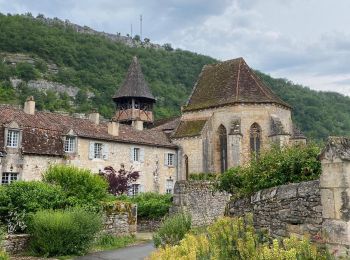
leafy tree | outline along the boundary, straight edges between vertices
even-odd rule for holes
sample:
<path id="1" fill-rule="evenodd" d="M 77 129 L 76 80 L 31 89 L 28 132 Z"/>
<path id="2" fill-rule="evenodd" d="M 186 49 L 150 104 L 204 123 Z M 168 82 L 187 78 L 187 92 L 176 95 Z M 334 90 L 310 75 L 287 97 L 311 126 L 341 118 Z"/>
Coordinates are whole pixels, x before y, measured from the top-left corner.
<path id="1" fill-rule="evenodd" d="M 112 167 L 111 166 L 107 167 L 104 168 L 104 172 L 100 174 L 105 177 L 109 185 L 108 191 L 112 194 L 115 195 L 127 194 L 130 185 L 138 179 L 140 175 L 138 171 L 134 171 L 130 170 L 130 171 L 125 170 L 124 166 L 122 165 L 121 170 L 117 171 Z"/>

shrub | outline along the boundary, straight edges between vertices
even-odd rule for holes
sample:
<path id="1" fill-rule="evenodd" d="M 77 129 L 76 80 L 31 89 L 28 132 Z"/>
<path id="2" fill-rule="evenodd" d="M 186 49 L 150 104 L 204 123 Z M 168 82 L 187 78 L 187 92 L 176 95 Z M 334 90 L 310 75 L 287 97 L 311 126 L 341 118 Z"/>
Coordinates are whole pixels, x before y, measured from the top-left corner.
<path id="1" fill-rule="evenodd" d="M 189 175 L 189 179 L 192 180 L 193 180 L 210 181 L 215 180 L 217 179 L 219 175 L 214 173 L 192 173 Z"/>
<path id="2" fill-rule="evenodd" d="M 138 218 L 143 219 L 154 219 L 158 220 L 162 218 L 167 215 L 172 204 L 171 200 L 172 196 L 169 194 L 161 194 L 149 192 L 146 193 L 142 193 L 138 195 L 133 197 L 123 196 L 116 197 L 121 200 L 126 201 L 137 204 L 137 214 Z"/>
<path id="3" fill-rule="evenodd" d="M 44 182 L 61 186 L 67 197 L 67 203 L 72 206 L 92 207 L 96 207 L 100 205 L 100 201 L 104 200 L 107 196 L 107 182 L 100 176 L 96 174 L 92 174 L 90 170 L 77 168 L 77 167 L 61 165 L 51 166 L 44 174 L 43 177 Z"/>
<path id="4" fill-rule="evenodd" d="M 220 176 L 217 188 L 220 190 L 226 191 L 239 196 L 242 195 L 247 195 L 262 189 L 290 183 L 317 179 L 321 173 L 321 165 L 317 157 L 321 149 L 316 144 L 307 144 L 309 145 L 291 146 L 281 148 L 274 146 L 269 150 L 261 153 L 258 160 L 252 160 L 248 165 L 230 169 Z"/>
<path id="5" fill-rule="evenodd" d="M 220 219 L 209 227 L 206 234 L 192 235 L 194 234 L 186 234 L 185 238 L 180 242 L 178 246 L 171 246 L 167 245 L 152 254 L 150 260 L 161 259 L 165 260 L 170 259 L 185 259 L 189 260 L 202 259 L 239 259 L 246 260 L 255 259 L 260 260 L 272 259 L 276 260 L 297 259 L 330 259 L 329 253 L 319 250 L 315 245 L 311 244 L 310 240 L 306 237 L 300 240 L 293 236 L 279 241 L 275 239 L 271 241 L 269 237 L 257 233 L 253 227 L 250 219 L 245 221 L 241 218 L 229 218 L 225 217 Z"/>
<path id="6" fill-rule="evenodd" d="M 31 242 L 30 247 L 33 253 L 47 256 L 70 255 L 83 254 L 87 252 L 95 238 L 96 234 L 100 231 L 102 226 L 101 222 L 102 218 L 99 214 L 90 212 L 75 208 L 76 209 L 62 210 L 49 210 L 39 211 L 31 216 L 31 220 L 29 223 L 29 232 L 31 235 Z"/>
<path id="7" fill-rule="evenodd" d="M 176 245 L 184 238 L 186 233 L 190 230 L 191 226 L 191 217 L 187 214 L 183 213 L 179 213 L 165 219 L 157 233 L 154 234 L 153 239 L 155 247 L 170 245 Z"/>
<path id="8" fill-rule="evenodd" d="M 124 165 L 123 165 L 121 169 L 117 171 L 112 167 L 111 166 L 107 167 L 104 168 L 104 172 L 102 173 L 103 177 L 107 180 L 108 184 L 108 190 L 111 194 L 116 195 L 126 194 L 128 191 L 129 185 L 137 180 L 140 176 L 138 171 L 134 171 L 130 170 L 130 171 L 125 170 Z"/>
<path id="9" fill-rule="evenodd" d="M 27 215 L 30 213 L 45 209 L 56 209 L 64 207 L 65 196 L 61 188 L 57 186 L 35 181 L 29 182 L 19 181 L 11 183 L 12 184 L 0 188 L 0 214 L 2 222 L 8 224 L 9 232 L 23 231 L 26 227 Z"/>

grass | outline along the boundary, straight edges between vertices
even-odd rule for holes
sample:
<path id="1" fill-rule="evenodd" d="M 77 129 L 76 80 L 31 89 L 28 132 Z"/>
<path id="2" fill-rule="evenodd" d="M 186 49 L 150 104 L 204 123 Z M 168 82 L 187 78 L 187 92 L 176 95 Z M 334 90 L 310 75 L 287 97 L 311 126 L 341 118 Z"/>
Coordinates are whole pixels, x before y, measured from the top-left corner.
<path id="1" fill-rule="evenodd" d="M 98 251 L 116 249 L 122 248 L 137 243 L 135 242 L 139 242 L 134 235 L 124 236 L 120 237 L 116 237 L 112 235 L 108 234 L 105 234 L 98 238 L 98 239 L 93 248 L 95 250 L 93 251 Z"/>

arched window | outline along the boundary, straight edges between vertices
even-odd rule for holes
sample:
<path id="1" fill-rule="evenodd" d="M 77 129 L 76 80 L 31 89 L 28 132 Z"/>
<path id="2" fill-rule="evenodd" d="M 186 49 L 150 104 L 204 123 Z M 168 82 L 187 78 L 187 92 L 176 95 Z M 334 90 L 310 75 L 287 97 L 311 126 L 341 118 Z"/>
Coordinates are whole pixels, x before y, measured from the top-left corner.
<path id="1" fill-rule="evenodd" d="M 253 158 L 257 159 L 259 155 L 261 146 L 261 127 L 256 123 L 254 123 L 250 128 L 250 147 Z"/>
<path id="2" fill-rule="evenodd" d="M 189 178 L 189 160 L 187 155 L 184 155 L 185 163 L 185 175 L 187 181 Z"/>
<path id="3" fill-rule="evenodd" d="M 222 125 L 220 125 L 218 130 L 219 140 L 220 158 L 220 168 L 222 173 L 226 171 L 227 169 L 227 133 L 226 128 Z"/>

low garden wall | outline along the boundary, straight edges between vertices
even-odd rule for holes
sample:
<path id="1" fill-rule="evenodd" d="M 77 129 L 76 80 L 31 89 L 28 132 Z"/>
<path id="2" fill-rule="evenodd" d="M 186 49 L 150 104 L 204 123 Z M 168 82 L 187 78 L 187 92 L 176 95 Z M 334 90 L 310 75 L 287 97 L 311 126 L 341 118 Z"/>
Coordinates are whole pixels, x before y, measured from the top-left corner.
<path id="1" fill-rule="evenodd" d="M 212 183 L 207 181 L 187 181 L 183 180 L 181 181 L 177 181 L 174 188 L 173 201 L 173 205 L 170 210 L 170 213 L 174 213 L 183 211 L 189 213 L 192 218 L 192 226 L 201 226 L 210 224 L 219 217 L 224 215 L 227 202 L 229 201 L 229 195 L 225 193 L 217 192 L 212 191 Z"/>
<path id="2" fill-rule="evenodd" d="M 138 219 L 137 222 L 137 232 L 154 232 L 158 230 L 162 222 L 161 220 L 152 220 Z"/>
<path id="3" fill-rule="evenodd" d="M 110 204 L 104 205 L 104 226 L 103 230 L 107 233 L 112 235 L 119 236 L 135 234 L 137 230 L 137 206 L 133 204 L 124 202 L 117 201 Z"/>
<path id="4" fill-rule="evenodd" d="M 11 254 L 15 254 L 20 253 L 24 251 L 28 248 L 29 242 L 29 235 L 27 234 L 17 234 L 15 235 L 8 235 L 5 237 L 4 244 L 5 251 Z"/>
<path id="5" fill-rule="evenodd" d="M 263 190 L 256 193 L 249 197 L 240 199 L 233 201 L 228 204 L 227 214 L 232 217 L 237 216 L 241 216 L 249 213 L 253 214 L 255 227 L 259 229 L 263 228 L 267 229 L 272 236 L 286 237 L 292 234 L 302 235 L 306 233 L 310 234 L 314 238 L 321 234 L 322 224 L 322 210 L 319 180 L 306 182 L 286 185 Z"/>

